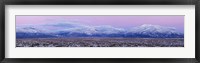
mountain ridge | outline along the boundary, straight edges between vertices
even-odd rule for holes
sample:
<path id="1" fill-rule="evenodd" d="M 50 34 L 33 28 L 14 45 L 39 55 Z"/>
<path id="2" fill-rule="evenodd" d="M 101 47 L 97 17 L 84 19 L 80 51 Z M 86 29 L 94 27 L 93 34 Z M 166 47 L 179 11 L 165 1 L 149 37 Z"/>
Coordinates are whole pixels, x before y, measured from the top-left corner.
<path id="1" fill-rule="evenodd" d="M 96 26 L 92 26 L 81 24 L 71 23 L 67 22 L 65 23 L 56 23 L 54 24 L 38 25 L 33 26 L 35 25 L 27 26 L 29 25 L 23 26 L 17 26 L 16 31 L 16 38 L 45 38 L 56 37 L 54 38 L 61 37 L 123 37 L 140 38 L 184 38 L 184 34 L 175 30 L 177 29 L 173 27 L 168 27 L 157 25 L 147 24 L 143 24 L 143 25 L 130 28 L 131 29 L 118 28 L 108 25 Z M 63 25 L 60 25 L 61 24 Z"/>

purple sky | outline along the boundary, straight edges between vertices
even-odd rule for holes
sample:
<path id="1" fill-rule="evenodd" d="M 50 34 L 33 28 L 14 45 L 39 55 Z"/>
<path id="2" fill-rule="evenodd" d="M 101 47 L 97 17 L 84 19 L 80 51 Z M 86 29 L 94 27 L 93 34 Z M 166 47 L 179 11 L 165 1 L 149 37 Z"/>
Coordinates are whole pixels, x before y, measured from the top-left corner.
<path id="1" fill-rule="evenodd" d="M 164 26 L 175 27 L 178 31 L 183 32 L 184 28 L 184 16 L 146 16 L 142 15 L 144 16 L 16 16 L 16 23 L 17 25 L 24 24 L 40 24 L 53 23 L 63 21 L 61 22 L 66 21 L 71 21 L 78 22 L 84 24 L 97 26 L 100 25 L 110 25 L 116 27 L 127 28 L 132 27 L 139 26 L 143 24 L 147 24 L 158 25 Z"/>

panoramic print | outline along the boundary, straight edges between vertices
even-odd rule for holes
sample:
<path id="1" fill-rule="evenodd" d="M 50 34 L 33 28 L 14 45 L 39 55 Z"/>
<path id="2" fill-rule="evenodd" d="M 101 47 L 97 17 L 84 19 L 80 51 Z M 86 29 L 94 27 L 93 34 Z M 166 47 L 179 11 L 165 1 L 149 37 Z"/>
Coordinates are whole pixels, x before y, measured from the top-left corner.
<path id="1" fill-rule="evenodd" d="M 121 15 L 73 15 L 51 16 L 45 15 L 39 16 L 34 16 L 29 15 L 25 16 L 21 15 L 16 15 L 16 47 L 184 47 L 184 16 L 178 15 L 179 16 L 167 15 L 160 15 L 162 16 L 154 15 Z"/>

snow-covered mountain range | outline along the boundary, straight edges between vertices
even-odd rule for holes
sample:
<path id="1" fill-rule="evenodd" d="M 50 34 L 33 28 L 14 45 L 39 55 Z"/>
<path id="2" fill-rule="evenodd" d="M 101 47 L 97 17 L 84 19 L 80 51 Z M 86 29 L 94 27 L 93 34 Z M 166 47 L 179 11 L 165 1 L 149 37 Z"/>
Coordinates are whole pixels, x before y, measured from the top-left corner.
<path id="1" fill-rule="evenodd" d="M 141 38 L 183 38 L 184 36 L 184 34 L 176 31 L 177 30 L 173 27 L 167 27 L 156 25 L 146 24 L 139 26 L 133 27 L 128 29 L 120 28 L 115 27 L 107 25 L 97 26 L 91 26 L 78 23 L 66 22 L 62 22 L 58 23 L 45 24 L 35 25 L 18 25 L 16 28 L 16 37 L 19 38 L 42 38 L 59 37 L 124 37 Z"/>

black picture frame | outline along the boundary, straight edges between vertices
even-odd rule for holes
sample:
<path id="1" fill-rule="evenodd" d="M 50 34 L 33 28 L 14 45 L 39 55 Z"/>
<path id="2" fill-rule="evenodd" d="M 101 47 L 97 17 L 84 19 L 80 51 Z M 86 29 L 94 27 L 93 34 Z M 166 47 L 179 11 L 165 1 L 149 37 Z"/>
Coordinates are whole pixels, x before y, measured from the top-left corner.
<path id="1" fill-rule="evenodd" d="M 198 63 L 200 60 L 200 41 L 198 37 L 200 36 L 199 32 L 200 32 L 200 23 L 200 16 L 199 18 L 200 12 L 200 1 L 198 0 L 0 0 L 0 39 L 0 61 L 3 63 L 65 63 L 63 62 L 68 63 Z M 195 35 L 195 58 L 5 58 L 5 5 L 195 5 Z"/>

